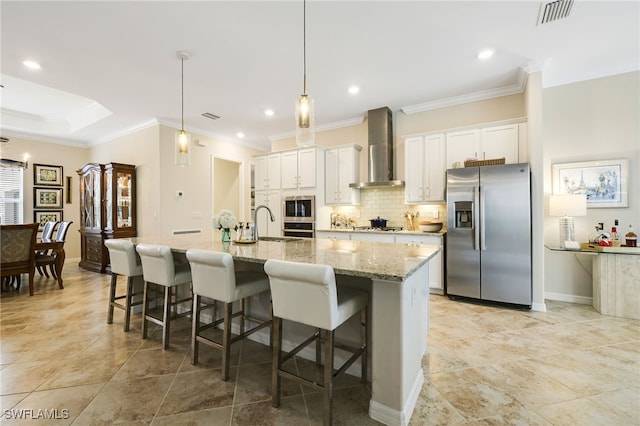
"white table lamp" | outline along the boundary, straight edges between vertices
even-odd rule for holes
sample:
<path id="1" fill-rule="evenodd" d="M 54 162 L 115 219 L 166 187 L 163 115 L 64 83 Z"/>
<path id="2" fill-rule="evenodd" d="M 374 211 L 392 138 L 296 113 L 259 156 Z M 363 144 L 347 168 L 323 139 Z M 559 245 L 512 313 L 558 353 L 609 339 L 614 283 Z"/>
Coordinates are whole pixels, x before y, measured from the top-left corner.
<path id="1" fill-rule="evenodd" d="M 560 240 L 560 246 L 565 247 L 565 241 L 575 241 L 575 233 L 574 216 L 586 216 L 587 210 L 586 199 L 586 195 L 582 194 L 563 194 L 561 195 L 550 195 L 549 202 L 549 214 L 552 216 L 560 216 L 559 222 Z"/>

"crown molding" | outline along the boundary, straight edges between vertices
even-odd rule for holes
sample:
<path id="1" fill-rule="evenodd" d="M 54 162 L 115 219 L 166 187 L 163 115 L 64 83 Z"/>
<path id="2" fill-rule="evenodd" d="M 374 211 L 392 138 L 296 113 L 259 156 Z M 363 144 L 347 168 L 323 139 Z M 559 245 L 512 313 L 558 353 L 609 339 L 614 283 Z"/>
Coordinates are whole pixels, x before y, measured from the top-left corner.
<path id="1" fill-rule="evenodd" d="M 335 129 L 358 125 L 364 122 L 364 116 L 359 116 L 354 118 L 318 125 L 316 127 L 316 132 L 322 132 Z M 295 131 L 288 132 L 269 136 L 269 140 L 272 142 L 279 140 L 295 137 Z"/>

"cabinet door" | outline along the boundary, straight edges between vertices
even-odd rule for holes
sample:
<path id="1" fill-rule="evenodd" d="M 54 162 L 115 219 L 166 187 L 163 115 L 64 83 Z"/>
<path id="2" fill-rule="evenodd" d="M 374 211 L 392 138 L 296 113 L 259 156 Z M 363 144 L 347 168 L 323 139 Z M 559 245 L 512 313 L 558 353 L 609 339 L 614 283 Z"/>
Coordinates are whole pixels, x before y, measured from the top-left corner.
<path id="1" fill-rule="evenodd" d="M 270 154 L 267 158 L 267 189 L 273 190 L 281 188 L 281 156 L 278 152 L 277 154 Z"/>
<path id="2" fill-rule="evenodd" d="M 340 232 L 320 231 L 316 231 L 316 233 L 315 237 L 318 238 L 328 239 L 339 240 L 350 240 L 350 234 L 347 232 Z"/>
<path id="3" fill-rule="evenodd" d="M 357 181 L 359 177 L 359 158 L 358 151 L 353 147 L 346 147 L 338 149 L 338 161 L 337 176 L 338 184 L 337 188 L 338 192 L 338 199 L 341 204 L 347 204 L 351 205 L 360 203 L 360 190 L 354 188 L 350 188 L 349 184 Z"/>
<path id="4" fill-rule="evenodd" d="M 361 232 L 355 232 L 351 234 L 351 240 L 364 241 L 380 242 L 387 243 L 394 243 L 394 237 L 393 233 L 388 233 L 388 234 L 372 232 L 371 233 Z"/>
<path id="5" fill-rule="evenodd" d="M 518 124 L 486 128 L 482 129 L 482 159 L 495 159 L 505 157 L 506 164 L 514 163 L 518 163 Z"/>
<path id="6" fill-rule="evenodd" d="M 282 159 L 281 166 L 281 189 L 298 189 L 298 152 L 296 151 L 283 152 L 281 158 Z"/>
<path id="7" fill-rule="evenodd" d="M 338 190 L 338 176 L 339 170 L 338 149 L 330 149 L 325 151 L 325 203 L 329 205 L 337 204 L 339 203 Z"/>
<path id="8" fill-rule="evenodd" d="M 268 189 L 268 185 L 267 181 L 268 177 L 267 169 L 268 165 L 267 156 L 262 156 L 258 157 L 255 157 L 255 166 L 254 175 L 255 191 L 263 191 Z"/>
<path id="9" fill-rule="evenodd" d="M 297 184 L 299 188 L 316 188 L 316 148 L 309 148 L 307 149 L 302 149 L 298 151 L 297 178 Z"/>
<path id="10" fill-rule="evenodd" d="M 268 204 L 274 216 L 275 219 L 274 223 L 268 220 L 268 232 L 266 235 L 274 237 L 282 236 L 282 205 L 281 192 L 279 191 L 276 192 L 270 191 L 268 197 Z M 264 216 L 268 219 L 268 214 Z"/>
<path id="11" fill-rule="evenodd" d="M 414 202 L 418 203 L 423 201 L 424 173 L 423 174 L 424 164 L 424 142 L 422 137 L 410 138 L 405 140 L 405 200 L 407 203 Z"/>
<path id="12" fill-rule="evenodd" d="M 479 157 L 480 151 L 480 133 L 479 129 L 474 129 L 470 130 L 447 133 L 446 136 L 446 168 L 453 168 L 453 163 L 459 163 L 458 167 L 464 167 L 464 161 L 470 158 L 475 158 L 482 159 Z"/>
<path id="13" fill-rule="evenodd" d="M 442 294 L 444 289 L 443 278 L 444 259 L 441 250 L 429 261 L 429 285 L 432 293 Z M 412 244 L 419 244 L 434 245 L 442 247 L 443 240 L 441 236 L 424 235 L 414 234 L 407 234 L 403 235 L 395 235 L 395 243 Z"/>
<path id="14" fill-rule="evenodd" d="M 444 200 L 445 179 L 445 138 L 444 134 L 439 134 L 425 137 L 425 153 L 424 157 L 425 165 L 425 175 L 426 191 L 423 191 L 423 199 L 426 201 L 440 201 Z"/>

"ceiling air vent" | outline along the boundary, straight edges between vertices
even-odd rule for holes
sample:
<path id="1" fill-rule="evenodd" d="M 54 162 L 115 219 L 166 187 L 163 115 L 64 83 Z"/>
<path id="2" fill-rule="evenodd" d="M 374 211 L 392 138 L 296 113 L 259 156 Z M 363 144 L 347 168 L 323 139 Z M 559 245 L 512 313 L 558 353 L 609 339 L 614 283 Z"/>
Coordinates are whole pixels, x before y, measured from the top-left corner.
<path id="1" fill-rule="evenodd" d="M 220 117 L 216 115 L 211 113 L 206 112 L 201 114 L 204 117 L 214 120 L 220 119 Z"/>
<path id="2" fill-rule="evenodd" d="M 10 139 L 6 137 L 0 137 L 0 143 L 9 143 L 10 141 Z"/>
<path id="3" fill-rule="evenodd" d="M 541 6 L 537 24 L 539 25 L 549 23 L 561 19 L 568 17 L 572 9 L 573 4 L 575 0 L 558 0 L 553 2 L 542 3 Z"/>

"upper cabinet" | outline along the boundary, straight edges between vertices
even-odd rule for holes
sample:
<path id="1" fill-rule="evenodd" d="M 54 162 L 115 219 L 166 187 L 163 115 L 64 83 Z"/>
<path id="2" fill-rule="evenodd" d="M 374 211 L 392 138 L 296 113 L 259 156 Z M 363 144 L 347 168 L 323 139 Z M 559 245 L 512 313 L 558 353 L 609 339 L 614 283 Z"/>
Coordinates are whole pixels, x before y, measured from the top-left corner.
<path id="1" fill-rule="evenodd" d="M 281 153 L 270 153 L 272 154 L 263 155 L 255 157 L 255 191 L 278 190 L 281 188 Z"/>
<path id="2" fill-rule="evenodd" d="M 444 200 L 445 174 L 445 134 L 439 134 L 405 139 L 405 203 L 418 203 Z"/>
<path id="3" fill-rule="evenodd" d="M 281 175 L 282 181 L 282 189 L 292 189 L 315 188 L 317 183 L 316 180 L 316 157 L 318 154 L 316 147 L 306 148 L 297 150 L 282 152 L 282 171 Z"/>
<path id="4" fill-rule="evenodd" d="M 360 154 L 362 147 L 358 145 L 348 145 L 327 149 L 325 152 L 325 203 L 328 205 L 355 205 L 360 203 L 360 189 L 350 188 L 349 184 L 359 180 L 359 174 Z"/>
<path id="5" fill-rule="evenodd" d="M 465 160 L 472 158 L 483 160 L 495 159 L 504 157 L 507 164 L 526 161 L 526 156 L 519 153 L 524 151 L 522 147 L 526 146 L 526 141 L 522 140 L 526 133 L 522 131 L 523 123 L 473 129 L 446 133 L 446 168 L 463 167 Z"/>

